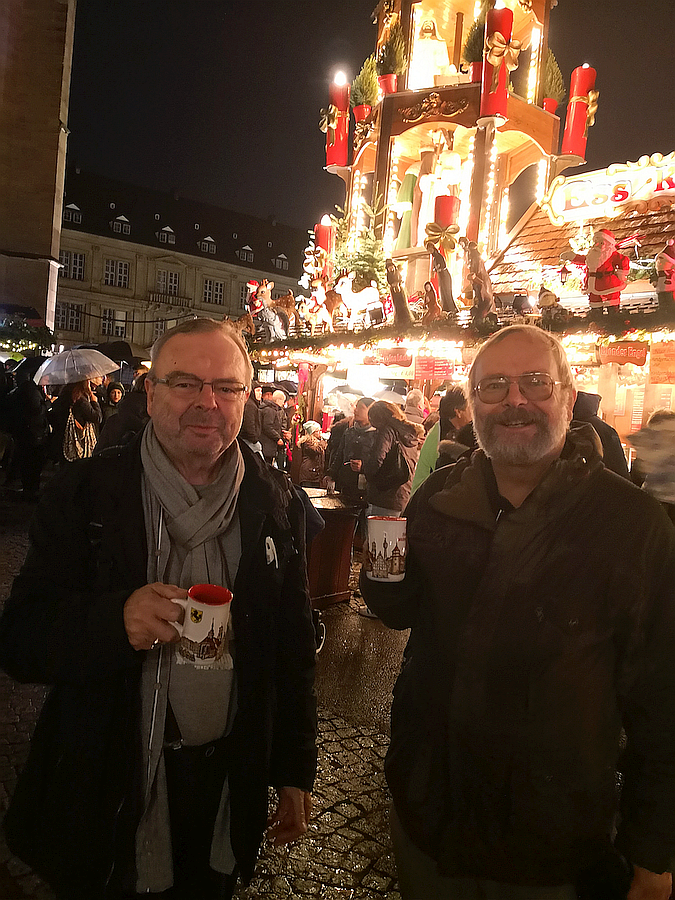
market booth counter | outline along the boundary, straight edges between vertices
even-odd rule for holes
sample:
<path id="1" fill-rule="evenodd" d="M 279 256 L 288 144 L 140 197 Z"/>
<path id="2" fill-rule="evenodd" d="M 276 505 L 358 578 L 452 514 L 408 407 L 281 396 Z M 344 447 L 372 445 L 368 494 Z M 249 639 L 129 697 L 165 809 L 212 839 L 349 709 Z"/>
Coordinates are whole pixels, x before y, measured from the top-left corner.
<path id="1" fill-rule="evenodd" d="M 359 514 L 364 504 L 357 501 L 351 501 L 338 494 L 328 494 L 326 490 L 315 488 L 305 488 L 314 507 L 321 515 L 325 523 L 325 528 L 312 542 L 309 553 L 308 570 L 310 596 L 314 609 L 322 610 L 335 603 L 350 600 L 349 582 L 353 541 Z"/>

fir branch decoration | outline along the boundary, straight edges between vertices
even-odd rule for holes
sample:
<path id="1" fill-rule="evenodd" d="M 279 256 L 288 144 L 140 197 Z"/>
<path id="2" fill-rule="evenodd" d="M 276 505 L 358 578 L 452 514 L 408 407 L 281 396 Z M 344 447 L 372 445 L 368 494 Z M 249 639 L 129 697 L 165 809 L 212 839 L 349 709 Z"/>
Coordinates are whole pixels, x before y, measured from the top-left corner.
<path id="1" fill-rule="evenodd" d="M 377 100 L 378 93 L 377 68 L 375 57 L 371 55 L 364 62 L 359 73 L 354 79 L 351 86 L 350 102 L 352 107 L 363 105 L 374 106 Z"/>
<path id="2" fill-rule="evenodd" d="M 548 48 L 544 67 L 543 84 L 544 97 L 555 99 L 559 104 L 564 100 L 566 93 L 563 77 L 560 68 L 554 55 L 550 48 Z"/>
<path id="3" fill-rule="evenodd" d="M 467 33 L 462 52 L 462 59 L 467 63 L 475 63 L 483 61 L 485 38 L 485 24 L 487 12 L 487 7 L 484 1 L 479 16 L 474 20 Z"/>
<path id="4" fill-rule="evenodd" d="M 400 76 L 406 71 L 407 57 L 405 38 L 401 24 L 398 19 L 391 27 L 387 38 L 378 51 L 376 59 L 378 76 L 394 74 Z"/>

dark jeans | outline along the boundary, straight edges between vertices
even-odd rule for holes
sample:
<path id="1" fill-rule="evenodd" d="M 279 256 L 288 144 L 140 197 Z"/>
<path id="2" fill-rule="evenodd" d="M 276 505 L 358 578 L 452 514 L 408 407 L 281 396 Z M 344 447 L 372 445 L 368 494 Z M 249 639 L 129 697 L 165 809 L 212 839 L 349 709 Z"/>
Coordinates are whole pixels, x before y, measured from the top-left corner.
<path id="1" fill-rule="evenodd" d="M 209 862 L 214 825 L 220 802 L 226 771 L 225 742 L 221 741 L 198 747 L 185 747 L 175 750 L 169 748 L 164 751 L 174 863 L 174 888 L 160 896 L 172 900 L 230 900 L 236 885 L 237 875 L 224 875 L 211 869 Z"/>

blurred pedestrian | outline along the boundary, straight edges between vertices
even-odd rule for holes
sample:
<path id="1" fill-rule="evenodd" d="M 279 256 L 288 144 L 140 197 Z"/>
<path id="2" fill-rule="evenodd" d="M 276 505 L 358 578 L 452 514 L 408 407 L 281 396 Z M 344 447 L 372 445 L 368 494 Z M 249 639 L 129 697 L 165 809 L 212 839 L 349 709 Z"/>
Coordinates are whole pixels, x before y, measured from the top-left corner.
<path id="1" fill-rule="evenodd" d="M 324 476 L 325 457 L 327 442 L 321 433 L 321 428 L 318 422 L 310 420 L 304 423 L 303 428 L 304 433 L 298 440 L 298 448 L 301 454 L 301 459 L 299 471 L 299 480 L 301 487 L 319 487 Z"/>
<path id="2" fill-rule="evenodd" d="M 279 404 L 274 401 L 273 396 L 275 391 L 274 387 L 265 383 L 262 387 L 260 409 L 261 433 L 261 441 L 264 459 L 270 464 L 276 463 L 277 455 L 284 446 L 283 429 L 283 411 Z"/>
<path id="3" fill-rule="evenodd" d="M 363 471 L 363 461 L 370 455 L 375 436 L 375 430 L 368 419 L 368 411 L 375 401 L 369 397 L 361 397 L 354 406 L 352 415 L 333 424 L 329 446 L 334 438 L 334 445 L 330 453 L 325 482 L 331 490 L 335 489 L 351 501 L 361 500 L 365 499 L 367 487 L 365 475 Z"/>
<path id="4" fill-rule="evenodd" d="M 37 500 L 39 494 L 41 474 L 47 458 L 51 430 L 48 417 L 49 405 L 43 389 L 32 380 L 38 366 L 30 366 L 30 360 L 24 360 L 15 373 L 17 385 L 6 398 L 8 421 L 14 443 L 15 460 L 21 480 L 22 490 L 17 496 L 27 500 Z"/>
<path id="5" fill-rule="evenodd" d="M 441 440 L 454 440 L 459 430 L 471 422 L 471 415 L 463 388 L 457 384 L 449 388 L 439 402 L 439 421 L 430 429 L 422 446 L 411 489 L 412 495 L 435 469 L 439 453 L 439 444 Z"/>
<path id="6" fill-rule="evenodd" d="M 102 409 L 103 425 L 113 416 L 119 412 L 119 405 L 125 394 L 124 386 L 119 382 L 110 380 L 106 387 L 106 402 Z"/>
<path id="7" fill-rule="evenodd" d="M 418 389 L 413 389 L 406 395 L 404 414 L 407 420 L 415 424 L 423 425 L 424 421 L 424 397 L 422 391 Z"/>
<path id="8" fill-rule="evenodd" d="M 98 438 L 98 430 L 102 420 L 101 408 L 90 381 L 87 380 L 64 385 L 57 398 L 52 405 L 50 415 L 52 430 L 52 446 L 55 460 L 61 463 L 91 456 Z"/>
<path id="9" fill-rule="evenodd" d="M 363 461 L 362 470 L 366 478 L 368 506 L 367 516 L 399 516 L 407 503 L 424 433 L 422 426 L 409 422 L 399 407 L 388 401 L 377 401 L 368 408 L 369 421 L 376 431 L 370 452 Z"/>
<path id="10" fill-rule="evenodd" d="M 622 477 L 629 479 L 630 477 L 627 463 L 619 435 L 614 428 L 598 416 L 598 411 L 602 397 L 599 395 L 578 390 L 573 411 L 573 420 L 586 422 L 592 425 L 601 440 L 603 451 L 603 462 L 605 466 Z"/>
<path id="11" fill-rule="evenodd" d="M 141 372 L 136 378 L 130 391 L 118 402 L 116 414 L 106 420 L 97 441 L 95 449 L 95 456 L 110 446 L 120 446 L 127 443 L 144 428 L 149 419 L 147 407 L 147 397 L 145 389 L 145 379 L 148 372 Z"/>

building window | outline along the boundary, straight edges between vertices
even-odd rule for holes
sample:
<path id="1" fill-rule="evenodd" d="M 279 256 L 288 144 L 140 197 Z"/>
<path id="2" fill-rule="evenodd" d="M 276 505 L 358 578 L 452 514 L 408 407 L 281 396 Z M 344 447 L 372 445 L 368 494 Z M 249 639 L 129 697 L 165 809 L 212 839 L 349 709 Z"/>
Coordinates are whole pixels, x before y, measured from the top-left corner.
<path id="1" fill-rule="evenodd" d="M 156 320 L 153 324 L 153 341 L 154 341 L 161 337 L 165 333 L 166 327 L 166 320 Z"/>
<path id="2" fill-rule="evenodd" d="M 288 269 L 288 259 L 282 253 L 280 256 L 272 260 L 273 264 L 277 269 L 287 271 Z"/>
<path id="3" fill-rule="evenodd" d="M 130 234 L 131 228 L 130 224 L 124 216 L 119 216 L 113 221 L 111 223 L 112 228 L 115 233 L 121 233 L 126 235 Z"/>
<path id="4" fill-rule="evenodd" d="M 159 241 L 162 243 L 175 244 L 175 235 L 173 231 L 169 226 L 165 226 L 158 234 Z"/>
<path id="5" fill-rule="evenodd" d="M 251 247 L 247 245 L 244 247 L 236 251 L 236 255 L 241 261 L 250 262 L 252 263 L 254 259 L 254 255 Z"/>
<path id="6" fill-rule="evenodd" d="M 63 213 L 63 222 L 70 222 L 80 224 L 82 220 L 82 216 L 80 210 L 73 204 L 64 208 Z"/>
<path id="7" fill-rule="evenodd" d="M 129 288 L 129 277 L 130 267 L 129 262 L 121 260 L 109 259 L 105 259 L 104 285 L 122 288 Z"/>
<path id="8" fill-rule="evenodd" d="M 224 282 L 206 278 L 204 279 L 203 302 L 210 304 L 223 305 L 224 301 Z"/>
<path id="9" fill-rule="evenodd" d="M 240 285 L 240 293 L 239 295 L 240 307 L 246 309 L 249 292 L 247 284 L 244 283 Z"/>
<path id="10" fill-rule="evenodd" d="M 126 321 L 127 315 L 126 311 L 121 311 L 108 308 L 102 308 L 101 330 L 101 334 L 105 336 L 126 337 Z"/>
<path id="11" fill-rule="evenodd" d="M 158 269 L 156 278 L 157 292 L 174 296 L 179 296 L 180 277 L 180 273 L 174 271 L 163 269 Z"/>
<path id="12" fill-rule="evenodd" d="M 82 304 L 68 303 L 57 301 L 55 309 L 55 329 L 63 331 L 83 332 L 83 316 L 84 308 Z"/>
<path id="13" fill-rule="evenodd" d="M 200 243 L 200 248 L 202 252 L 208 253 L 215 254 L 216 250 L 216 245 L 214 241 L 210 240 L 205 240 Z"/>
<path id="14" fill-rule="evenodd" d="M 85 277 L 85 254 L 61 249 L 59 258 L 61 265 L 59 272 L 60 277 L 69 279 L 82 281 Z"/>

